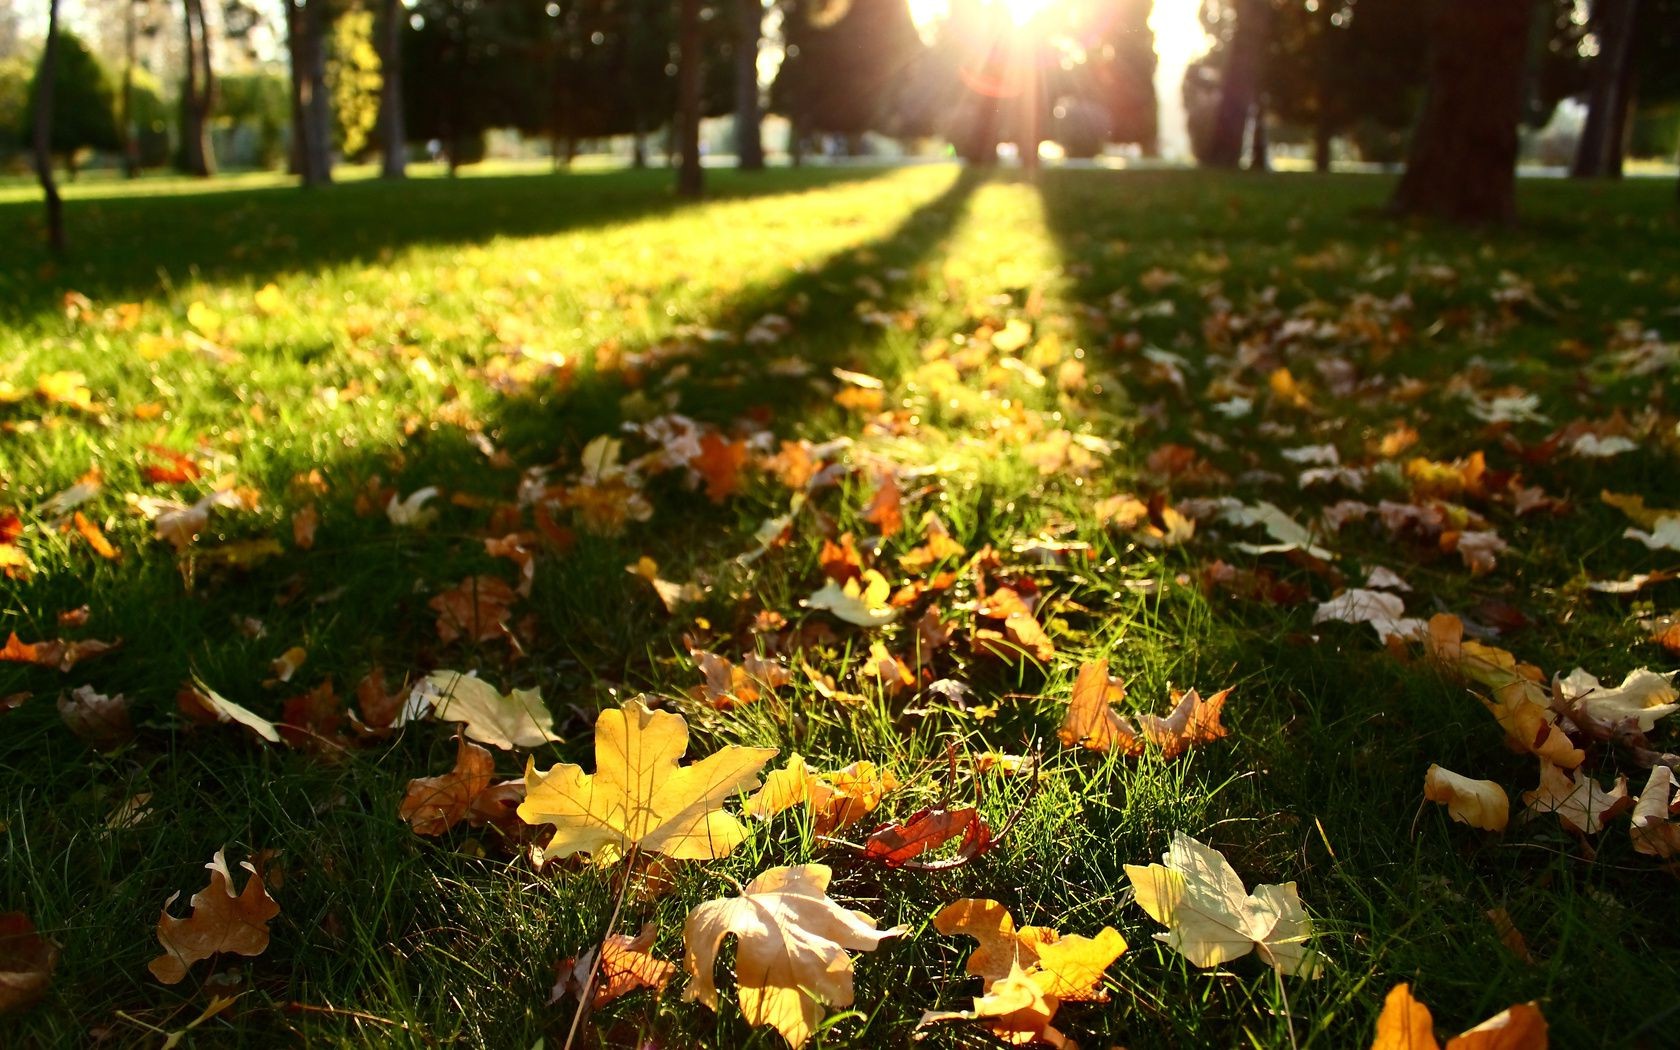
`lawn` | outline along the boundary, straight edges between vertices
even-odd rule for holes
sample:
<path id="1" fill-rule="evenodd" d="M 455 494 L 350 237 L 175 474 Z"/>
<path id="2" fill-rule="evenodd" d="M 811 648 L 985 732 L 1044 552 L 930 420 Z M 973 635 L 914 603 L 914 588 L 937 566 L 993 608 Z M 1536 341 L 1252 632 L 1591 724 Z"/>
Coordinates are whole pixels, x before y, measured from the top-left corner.
<path id="1" fill-rule="evenodd" d="M 67 203 L 73 256 L 56 264 L 37 251 L 36 203 L 0 200 L 0 519 L 6 519 L 3 631 L 22 639 L 121 642 L 69 668 L 0 661 L 0 911 L 23 911 L 60 952 L 43 1001 L 1 1021 L 8 1045 L 150 1045 L 195 1021 L 218 994 L 238 998 L 188 1032 L 185 1045 L 562 1045 L 576 1004 L 549 1001 L 557 963 L 600 943 L 620 898 L 613 870 L 528 855 L 548 836 L 506 819 L 421 835 L 398 812 L 411 780 L 451 770 L 455 726 L 432 718 L 392 728 L 391 699 L 439 669 L 541 692 L 559 741 L 494 755 L 499 779 L 569 761 L 594 770 L 594 717 L 638 694 L 688 719 L 692 760 L 733 744 L 777 749 L 825 772 L 871 760 L 899 781 L 865 820 L 825 836 L 802 807 L 762 820 L 727 858 L 674 865 L 664 891 L 625 894 L 615 931 L 657 923 L 656 955 L 682 964 L 684 916 L 774 865 L 828 864 L 833 898 L 904 932 L 856 959 L 856 1005 L 832 1014 L 812 1046 L 903 1045 L 925 1011 L 968 1009 L 981 986 L 963 972 L 969 941 L 935 931 L 931 916 L 957 898 L 999 899 L 1019 921 L 1088 936 L 1112 925 L 1131 946 L 1106 972 L 1107 1002 L 1065 1002 L 1054 1024 L 1084 1046 L 1367 1046 L 1389 988 L 1408 980 L 1446 1033 L 1537 1000 L 1560 1047 L 1660 1045 L 1680 1019 L 1680 902 L 1672 863 L 1636 851 L 1625 812 L 1585 835 L 1548 812 L 1522 817 L 1537 763 L 1421 626 L 1314 621 L 1339 592 L 1384 593 L 1412 619 L 1457 615 L 1466 634 L 1553 675 L 1583 668 L 1609 685 L 1680 661 L 1642 622 L 1677 610 L 1680 586 L 1660 576 L 1623 595 L 1587 586 L 1680 567 L 1680 555 L 1623 536 L 1644 520 L 1600 499 L 1606 491 L 1677 505 L 1680 225 L 1669 184 L 1523 184 L 1521 229 L 1480 235 L 1398 225 L 1376 214 L 1391 184 L 1382 177 L 1049 171 L 1039 184 L 930 168 L 715 173 L 708 202 L 677 205 L 661 171 L 360 182 L 313 193 L 254 183 L 214 192 L 99 190 Z M 1221 851 L 1246 884 L 1294 882 L 1314 924 L 1322 977 L 1281 976 L 1253 954 L 1203 970 L 1157 939 L 1124 868 L 1157 861 L 1176 830 Z M 234 864 L 260 854 L 279 913 L 260 957 L 219 956 L 171 986 L 151 976 L 160 908 L 181 915 L 218 849 Z M 1166 712 L 1176 689 L 1229 690 L 1221 736 L 1185 749 L 1064 746 L 1058 736 L 1079 669 L 1104 658 L 1131 717 Z M 775 1047 L 780 1036 L 745 1024 L 728 978 L 718 1012 L 682 999 L 680 974 L 663 995 L 635 991 L 589 1020 L 607 1045 Z M 973 802 L 1001 838 L 964 864 L 892 869 L 859 855 L 865 835 L 927 806 Z M 1648 744 L 1573 727 L 1585 775 L 1643 793 L 1652 753 L 1680 750 L 1660 720 Z M 1434 763 L 1508 791 L 1513 815 L 1504 833 L 1475 830 L 1422 795 Z M 827 584 L 872 570 L 895 591 L 892 623 L 858 626 L 808 601 Z M 281 742 L 187 716 L 195 683 L 281 726 Z M 68 725 L 59 698 L 80 686 L 128 700 L 127 724 Z M 950 1021 L 921 1031 L 929 1047 L 994 1045 L 980 1026 Z M 1306 527 L 1312 538 L 1266 535 L 1263 503 Z M 196 531 L 168 528 L 182 507 L 220 492 Z"/>

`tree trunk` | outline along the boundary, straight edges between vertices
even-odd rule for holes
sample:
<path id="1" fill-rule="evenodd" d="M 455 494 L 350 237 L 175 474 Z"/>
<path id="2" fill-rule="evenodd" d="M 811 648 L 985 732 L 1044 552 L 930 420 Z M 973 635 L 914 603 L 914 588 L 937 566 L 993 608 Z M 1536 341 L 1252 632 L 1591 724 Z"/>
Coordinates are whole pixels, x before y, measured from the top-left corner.
<path id="1" fill-rule="evenodd" d="M 735 103 L 734 128 L 739 169 L 749 171 L 763 170 L 765 164 L 757 63 L 761 45 L 764 10 L 762 0 L 736 0 L 739 19 L 735 53 Z"/>
<path id="2" fill-rule="evenodd" d="M 1237 20 L 1222 73 L 1222 89 L 1207 157 L 1209 166 L 1235 169 L 1242 160 L 1245 130 L 1257 99 L 1270 20 L 1270 8 L 1266 0 L 1238 0 L 1236 7 Z"/>
<path id="3" fill-rule="evenodd" d="M 1595 0 L 1592 10 L 1592 25 L 1599 44 L 1599 52 L 1593 64 L 1587 112 L 1571 171 L 1574 178 L 1620 177 L 1619 139 L 1624 129 L 1632 47 L 1637 13 L 1637 0 Z"/>
<path id="4" fill-rule="evenodd" d="M 1022 93 L 1021 132 L 1017 146 L 1021 165 L 1024 172 L 1035 177 L 1041 168 L 1039 150 L 1042 134 L 1042 79 L 1037 61 L 1038 56 L 1029 42 L 1021 46 L 1025 54 L 1025 83 Z"/>
<path id="5" fill-rule="evenodd" d="M 1314 161 L 1315 171 L 1328 174 L 1332 169 L 1332 157 L 1333 133 L 1327 114 L 1323 113 L 1322 108 L 1315 122 L 1313 143 L 1314 147 Z"/>
<path id="6" fill-rule="evenodd" d="M 648 166 L 647 161 L 646 134 L 640 129 L 640 118 L 637 117 L 637 128 L 632 137 L 632 168 L 639 170 L 644 169 Z"/>
<path id="7" fill-rule="evenodd" d="M 215 159 L 210 137 L 210 117 L 214 99 L 214 77 L 211 61 L 210 45 L 202 0 L 183 0 L 183 57 L 185 78 L 181 101 L 181 165 L 186 174 L 207 178 L 215 173 Z"/>
<path id="8" fill-rule="evenodd" d="M 49 248 L 55 255 L 63 255 L 66 244 L 62 212 L 62 204 L 53 175 L 51 150 L 52 118 L 57 69 L 59 0 L 49 0 L 49 19 L 37 77 L 36 104 L 33 116 L 33 146 L 35 170 L 43 192 Z"/>
<path id="9" fill-rule="evenodd" d="M 288 41 L 292 71 L 293 148 L 296 172 L 306 188 L 331 183 L 330 134 L 330 106 L 325 83 L 325 0 L 306 0 L 301 5 L 288 0 L 287 13 Z"/>
<path id="10" fill-rule="evenodd" d="M 401 0 L 381 0 L 380 47 L 381 92 L 379 101 L 378 128 L 382 152 L 381 177 L 385 179 L 403 179 L 406 175 L 407 143 L 402 94 L 402 69 L 401 54 L 402 28 L 408 12 Z"/>
<path id="11" fill-rule="evenodd" d="M 138 35 L 134 1 L 130 0 L 124 7 L 124 63 L 119 104 L 120 108 L 119 131 L 125 178 L 132 179 L 139 175 L 139 148 L 133 114 L 134 86 L 134 73 Z"/>
<path id="12" fill-rule="evenodd" d="M 679 57 L 676 145 L 680 158 L 676 187 L 679 196 L 692 199 L 702 196 L 704 189 L 704 178 L 700 154 L 700 138 L 702 74 L 701 0 L 680 0 L 678 37 Z"/>
<path id="13" fill-rule="evenodd" d="M 1389 205 L 1397 214 L 1430 216 L 1467 224 L 1509 223 L 1515 219 L 1515 173 L 1529 31 L 1535 0 L 1476 0 L 1443 4 L 1434 18 L 1428 90 L 1409 150 L 1406 169 Z"/>
<path id="14" fill-rule="evenodd" d="M 1250 154 L 1248 168 L 1252 171 L 1270 171 L 1269 148 L 1269 141 L 1264 102 L 1263 98 L 1256 101 L 1252 116 L 1252 132 L 1250 142 Z"/>

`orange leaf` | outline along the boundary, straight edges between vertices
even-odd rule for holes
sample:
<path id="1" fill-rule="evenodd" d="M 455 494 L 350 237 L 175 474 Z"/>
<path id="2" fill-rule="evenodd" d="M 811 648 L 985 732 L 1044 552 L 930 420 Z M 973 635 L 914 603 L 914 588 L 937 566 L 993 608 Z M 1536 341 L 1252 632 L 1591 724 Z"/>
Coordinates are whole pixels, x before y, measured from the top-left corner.
<path id="1" fill-rule="evenodd" d="M 915 867 L 956 867 L 979 855 L 991 843 L 990 827 L 973 808 L 956 809 L 929 808 L 920 811 L 899 825 L 884 825 L 871 834 L 864 843 L 863 856 L 892 868 L 905 866 L 927 851 L 937 848 L 961 834 L 963 840 L 956 856 L 947 861 L 915 863 Z"/>
<path id="2" fill-rule="evenodd" d="M 72 523 L 75 529 L 86 541 L 96 554 L 104 558 L 113 560 L 119 558 L 119 553 L 105 536 L 97 524 L 87 519 L 79 510 L 73 513 Z"/>
<path id="3" fill-rule="evenodd" d="M 883 471 L 879 478 L 876 491 L 863 519 L 879 527 L 882 538 L 891 537 L 901 530 L 903 523 L 901 493 L 895 476 L 889 471 Z"/>
<path id="4" fill-rule="evenodd" d="M 0 913 L 0 1014 L 22 1010 L 37 1002 L 46 991 L 58 958 L 58 949 L 39 935 L 30 919 L 21 912 Z"/>
<path id="5" fill-rule="evenodd" d="M 748 446 L 745 440 L 729 441 L 715 432 L 708 432 L 700 438 L 700 452 L 690 460 L 690 464 L 705 480 L 707 498 L 718 504 L 739 490 L 742 470 L 748 458 Z"/>
<path id="6" fill-rule="evenodd" d="M 654 957 L 650 951 L 658 934 L 655 924 L 649 920 L 634 939 L 618 933 L 608 936 L 599 948 L 601 959 L 591 1004 L 596 1009 L 638 988 L 649 988 L 661 993 L 677 970 L 676 964 Z M 594 967 L 596 949 L 591 950 L 574 959 L 566 959 L 557 966 L 557 980 L 550 998 L 551 1003 L 568 994 L 581 995 Z"/>

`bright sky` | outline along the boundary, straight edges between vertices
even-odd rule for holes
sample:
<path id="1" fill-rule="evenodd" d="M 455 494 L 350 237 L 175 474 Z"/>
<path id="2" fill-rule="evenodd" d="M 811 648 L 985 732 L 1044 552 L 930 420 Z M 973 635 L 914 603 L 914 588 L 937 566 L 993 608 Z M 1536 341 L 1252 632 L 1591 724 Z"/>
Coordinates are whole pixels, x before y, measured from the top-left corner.
<path id="1" fill-rule="evenodd" d="M 1160 112 L 1160 142 L 1162 155 L 1170 159 L 1187 157 L 1189 151 L 1181 89 L 1182 80 L 1187 65 L 1206 51 L 1209 42 L 1198 17 L 1202 0 L 1155 0 L 1149 22 L 1154 34 L 1158 61 L 1155 84 Z M 913 21 L 924 30 L 948 14 L 950 0 L 908 0 Z M 1035 14 L 1053 6 L 1059 0 L 1002 0 L 1018 22 L 1026 22 Z"/>

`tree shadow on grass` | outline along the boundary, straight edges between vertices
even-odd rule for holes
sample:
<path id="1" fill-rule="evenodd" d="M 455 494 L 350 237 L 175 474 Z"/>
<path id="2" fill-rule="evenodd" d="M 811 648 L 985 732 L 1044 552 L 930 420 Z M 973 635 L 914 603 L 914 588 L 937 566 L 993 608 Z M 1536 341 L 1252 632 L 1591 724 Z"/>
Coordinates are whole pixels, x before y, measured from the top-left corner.
<path id="1" fill-rule="evenodd" d="M 280 700 L 330 676 L 344 693 L 376 661 L 396 680 L 440 667 L 477 668 L 499 686 L 538 684 L 557 716 L 566 759 L 588 761 L 588 725 L 605 683 L 632 684 L 677 648 L 677 629 L 645 583 L 623 569 L 640 554 L 654 554 L 674 577 L 741 542 L 743 526 L 780 507 L 747 497 L 722 507 L 661 480 L 654 519 L 619 537 L 581 535 L 570 551 L 540 554 L 532 595 L 515 610 L 537 619 L 520 659 L 502 643 L 445 647 L 437 641 L 428 597 L 474 572 L 514 578 L 508 564 L 483 552 L 486 504 L 511 502 L 521 473 L 490 465 L 470 431 L 439 425 L 396 447 L 357 447 L 324 464 L 278 454 L 262 470 L 283 533 L 293 508 L 314 501 L 322 517 L 314 548 L 286 551 L 246 569 L 204 569 L 193 594 L 184 595 L 175 562 L 156 547 L 81 575 L 58 572 L 17 589 L 18 607 L 38 610 L 47 632 L 53 611 L 91 601 L 100 632 L 129 639 L 125 651 L 78 669 L 77 680 L 137 697 L 138 746 L 96 762 L 60 726 L 49 695 L 7 714 L 0 770 L 9 785 L 0 898 L 26 902 L 65 950 L 52 997 L 27 1019 L 46 1043 L 121 1008 L 161 1024 L 179 1001 L 144 978 L 159 901 L 183 888 L 217 846 L 282 848 L 288 873 L 275 943 L 255 972 L 261 992 L 238 1024 L 249 1046 L 304 1025 L 347 1035 L 356 1022 L 268 1014 L 258 1000 L 365 1003 L 422 1017 L 439 1041 L 511 1046 L 528 1035 L 528 1005 L 547 995 L 546 960 L 592 937 L 598 879 L 569 878 L 564 890 L 483 889 L 527 873 L 432 847 L 396 818 L 397 794 L 406 778 L 447 768 L 454 749 L 439 726 L 415 730 L 354 757 L 255 748 L 226 726 L 180 736 L 171 698 L 190 672 L 272 719 Z M 882 275 L 925 268 L 947 243 L 977 182 L 963 175 L 884 237 L 842 249 L 803 273 L 746 288 L 704 321 L 735 334 L 769 311 L 793 312 L 795 331 L 770 353 L 804 358 L 817 379 L 833 364 L 869 369 L 902 347 L 855 315 L 859 278 L 882 280 L 877 308 L 907 307 L 922 283 Z M 559 392 L 501 397 L 482 414 L 482 429 L 521 466 L 559 462 L 558 477 L 575 470 L 581 446 L 622 422 L 621 398 L 636 391 L 623 372 L 583 369 Z M 746 344 L 702 345 L 679 410 L 723 424 L 751 410 L 782 434 L 828 408 L 831 385 L 769 376 L 761 352 Z M 382 513 L 357 514 L 354 497 L 374 475 L 403 493 L 438 483 L 473 509 L 447 505 L 429 531 L 395 529 Z M 270 657 L 294 643 L 310 651 L 304 669 L 290 685 L 263 689 Z M 148 796 L 153 821 L 112 832 L 107 813 L 140 791 Z M 0 690 L 58 688 L 57 677 L 4 666 Z M 285 478 L 315 468 L 333 484 L 331 493 L 285 495 Z M 432 1004 L 410 1000 L 417 986 L 461 985 Z M 266 638 L 243 638 L 234 625 L 244 615 L 263 619 Z M 80 874 L 68 883 L 53 876 L 67 865 Z M 468 978 L 460 960 L 491 969 Z"/>
<path id="2" fill-rule="evenodd" d="M 65 206 L 73 246 L 68 260 L 54 261 L 45 250 L 36 200 L 0 202 L 0 243 L 8 247 L 0 273 L 0 323 L 17 322 L 59 307 L 64 293 L 74 290 L 97 300 L 128 301 L 155 295 L 185 280 L 264 282 L 287 273 L 320 271 L 339 265 L 376 263 L 408 248 L 484 242 L 496 237 L 535 237 L 664 215 L 691 206 L 669 193 L 667 172 L 650 170 L 594 173 L 504 175 L 455 180 L 418 179 L 397 183 L 362 181 L 314 191 L 280 187 L 71 200 Z M 709 173 L 709 200 L 731 200 L 790 194 L 879 178 L 891 168 L 778 169 L 750 174 L 721 170 Z"/>

